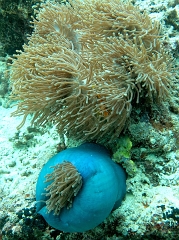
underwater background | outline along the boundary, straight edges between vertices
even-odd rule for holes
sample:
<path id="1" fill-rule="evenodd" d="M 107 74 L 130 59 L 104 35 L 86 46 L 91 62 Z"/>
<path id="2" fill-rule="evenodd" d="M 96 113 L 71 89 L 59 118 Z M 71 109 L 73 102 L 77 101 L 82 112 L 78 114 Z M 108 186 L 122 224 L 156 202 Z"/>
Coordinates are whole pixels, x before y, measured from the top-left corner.
<path id="1" fill-rule="evenodd" d="M 112 160 L 123 166 L 127 174 L 127 183 L 126 195 L 120 207 L 113 211 L 102 223 L 92 230 L 80 233 L 65 233 L 48 225 L 41 215 L 36 212 L 36 185 L 39 174 L 45 163 L 56 154 L 67 148 L 79 146 L 83 141 L 59 132 L 55 125 L 49 122 L 45 126 L 31 125 L 33 114 L 28 115 L 23 126 L 17 130 L 17 126 L 22 122 L 23 116 L 11 116 L 17 107 L 12 95 L 13 84 L 10 75 L 13 59 L 16 50 L 23 50 L 22 46 L 25 42 L 28 46 L 28 37 L 32 32 L 31 16 L 35 16 L 34 7 L 38 10 L 40 1 L 31 0 L 0 0 L 0 121 L 0 239 L 7 240 L 32 240 L 40 239 L 44 240 L 63 239 L 103 240 L 142 239 L 179 239 L 179 133 L 179 97 L 178 68 L 179 46 L 179 1 L 175 0 L 161 1 L 157 0 L 131 1 L 132 5 L 139 7 L 141 15 L 145 11 L 153 21 L 158 21 L 161 26 L 161 40 L 164 50 L 172 56 L 173 66 L 168 68 L 172 75 L 171 90 L 171 95 L 159 101 L 151 99 L 145 99 L 145 93 L 137 104 L 136 98 L 132 102 L 132 109 L 119 136 L 111 142 L 107 140 L 104 144 L 110 151 Z M 109 112 L 105 108 L 104 117 L 108 117 Z M 102 139 L 108 139 L 107 133 Z M 54 1 L 54 5 L 60 1 Z"/>

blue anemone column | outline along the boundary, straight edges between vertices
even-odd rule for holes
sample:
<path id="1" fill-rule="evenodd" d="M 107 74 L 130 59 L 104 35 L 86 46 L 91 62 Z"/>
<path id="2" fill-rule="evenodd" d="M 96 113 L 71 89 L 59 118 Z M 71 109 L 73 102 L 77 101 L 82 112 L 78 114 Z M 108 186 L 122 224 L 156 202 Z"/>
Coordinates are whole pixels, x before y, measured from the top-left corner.
<path id="1" fill-rule="evenodd" d="M 119 207 L 126 192 L 126 176 L 124 170 L 117 164 L 112 161 L 109 151 L 104 147 L 100 145 L 92 143 L 85 143 L 78 147 L 70 148 L 59 153 L 50 159 L 43 167 L 39 175 L 36 188 L 37 212 L 41 214 L 49 225 L 65 232 L 83 232 L 94 228 L 107 218 L 111 211 Z M 59 166 L 54 175 L 55 166 Z M 73 185 L 73 180 L 77 182 Z M 56 181 L 54 186 L 52 181 Z M 75 188 L 79 189 L 75 192 Z M 57 180 L 54 179 L 58 176 Z M 68 199 L 68 203 L 65 199 Z"/>

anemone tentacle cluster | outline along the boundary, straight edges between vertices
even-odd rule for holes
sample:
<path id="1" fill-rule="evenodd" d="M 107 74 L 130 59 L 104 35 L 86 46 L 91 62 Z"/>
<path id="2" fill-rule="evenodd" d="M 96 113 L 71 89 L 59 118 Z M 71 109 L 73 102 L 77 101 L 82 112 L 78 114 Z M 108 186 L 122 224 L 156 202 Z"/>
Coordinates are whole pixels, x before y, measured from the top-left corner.
<path id="1" fill-rule="evenodd" d="M 82 184 L 82 178 L 73 164 L 67 161 L 64 161 L 63 163 L 55 165 L 53 168 L 54 169 L 52 173 L 51 173 L 46 176 L 46 181 L 44 182 L 50 182 L 50 183 L 46 189 L 46 194 L 45 192 L 46 197 L 49 197 L 46 203 L 48 211 L 49 212 L 54 211 L 55 216 L 60 214 L 60 210 L 64 207 L 70 208 L 72 205 L 72 201 L 73 199 L 78 193 L 81 188 Z"/>
<path id="2" fill-rule="evenodd" d="M 112 141 L 120 134 L 132 109 L 132 100 L 140 101 L 141 93 L 145 92 L 146 97 L 156 97 L 161 101 L 169 95 L 172 78 L 172 58 L 162 45 L 160 26 L 158 22 L 153 22 L 145 12 L 141 13 L 139 9 L 130 3 L 117 0 L 70 0 L 61 4 L 51 1 L 42 4 L 37 16 L 33 21 L 34 31 L 23 51 L 18 52 L 13 61 L 11 70 L 12 92 L 12 98 L 19 101 L 17 109 L 12 115 L 25 115 L 20 128 L 25 121 L 27 115 L 33 113 L 34 115 L 32 123 L 44 124 L 50 121 L 54 123 L 59 131 L 70 137 L 84 141 L 94 140 L 99 142 L 105 138 Z"/>

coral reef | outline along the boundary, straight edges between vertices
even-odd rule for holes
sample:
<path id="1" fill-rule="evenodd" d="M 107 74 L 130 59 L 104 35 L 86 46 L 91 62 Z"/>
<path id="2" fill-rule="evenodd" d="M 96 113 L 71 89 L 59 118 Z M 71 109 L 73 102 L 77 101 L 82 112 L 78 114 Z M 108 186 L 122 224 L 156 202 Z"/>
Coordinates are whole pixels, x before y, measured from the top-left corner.
<path id="1" fill-rule="evenodd" d="M 10 87 L 9 80 L 9 76 L 7 70 L 8 70 L 7 61 L 7 57 L 2 57 L 3 53 L 2 55 L 2 46 L 0 43 L 0 105 L 1 105 L 6 108 L 9 107 L 10 103 L 7 101 L 9 101 Z"/>
<path id="2" fill-rule="evenodd" d="M 43 232 L 47 226 L 47 224 L 43 218 L 38 214 L 36 212 L 35 207 L 30 207 L 32 208 L 28 208 L 20 209 L 22 210 L 16 212 L 16 218 L 17 222 L 19 219 L 20 223 L 15 228 L 14 230 L 8 223 L 6 224 L 7 219 L 4 220 L 4 228 L 1 235 L 3 240 L 9 240 L 32 239 L 36 240 L 37 239 L 41 239 L 43 235 L 42 231 Z"/>
<path id="3" fill-rule="evenodd" d="M 13 0 L 15 1 L 7 0 L 0 0 L 0 20 L 1 18 L 0 27 L 1 31 L 0 32 L 0 41 L 2 45 L 3 49 L 3 56 L 8 55 L 6 54 L 11 55 L 15 53 L 17 49 L 22 49 L 22 45 L 26 42 L 27 42 L 27 36 L 32 33 L 32 29 L 30 25 L 31 17 L 34 13 L 32 6 L 36 4 L 41 2 L 37 0 Z"/>
<path id="4" fill-rule="evenodd" d="M 127 176 L 127 192 L 126 197 L 121 206 L 110 214 L 108 218 L 94 229 L 83 233 L 64 233 L 49 226 L 40 215 L 35 212 L 35 186 L 40 170 L 47 161 L 60 150 L 66 147 L 74 147 L 80 143 L 64 136 L 64 143 L 56 130 L 54 125 L 46 124 L 44 129 L 38 126 L 27 129 L 32 118 L 32 114 L 29 114 L 23 127 L 17 132 L 16 127 L 21 120 L 21 116 L 12 118 L 11 119 L 10 114 L 15 108 L 11 109 L 0 106 L 1 123 L 0 126 L 0 161 L 1 165 L 0 170 L 0 239 L 7 240 L 37 240 L 41 239 L 50 240 L 75 240 L 79 239 L 88 240 L 137 240 L 148 240 L 152 239 L 173 240 L 178 239 L 179 219 L 178 221 L 179 198 L 178 186 L 179 186 L 179 108 L 179 77 L 176 73 L 176 78 L 172 87 L 172 95 L 168 102 L 164 102 L 165 98 L 159 100 L 146 96 L 147 89 L 141 88 L 139 100 L 139 104 L 136 104 L 137 91 L 133 88 L 134 96 L 132 103 L 132 110 L 123 132 L 119 137 L 126 140 L 126 135 L 132 143 L 132 148 L 126 148 L 128 155 L 123 155 L 123 149 L 115 148 L 118 139 L 109 146 L 115 151 L 119 151 L 119 161 L 124 159 L 122 163 L 130 173 L 134 162 L 136 169 L 135 173 Z M 155 20 L 160 21 L 162 29 L 160 30 L 159 39 L 163 45 L 164 51 L 170 50 L 176 60 L 174 67 L 178 65 L 179 43 L 178 31 L 174 28 L 178 21 L 178 0 L 132 0 L 132 4 L 139 7 L 140 16 L 146 11 L 154 25 Z M 78 39 L 82 36 L 75 30 Z M 129 141 L 120 142 L 125 145 Z M 128 156 L 125 160 L 122 156 Z M 83 49 L 79 48 L 78 53 Z"/>
<path id="5" fill-rule="evenodd" d="M 129 3 L 120 2 L 116 0 L 106 1 L 89 0 L 83 1 L 77 0 L 64 4 L 60 4 L 53 2 L 42 4 L 41 8 L 33 22 L 34 26 L 34 31 L 29 39 L 28 44 L 23 47 L 23 51 L 16 55 L 11 68 L 12 94 L 12 99 L 19 100 L 18 107 L 12 116 L 25 115 L 19 129 L 23 125 L 28 114 L 34 113 L 33 123 L 44 124 L 51 120 L 56 126 L 59 132 L 64 133 L 69 137 L 85 141 L 93 140 L 100 142 L 113 141 L 118 136 L 125 126 L 126 120 L 130 115 L 133 100 L 138 102 L 141 96 L 152 99 L 165 100 L 170 93 L 170 86 L 173 78 L 172 67 L 173 59 L 165 49 L 160 36 L 160 27 L 157 21 L 153 23 L 146 13 L 142 14 L 138 8 Z"/>

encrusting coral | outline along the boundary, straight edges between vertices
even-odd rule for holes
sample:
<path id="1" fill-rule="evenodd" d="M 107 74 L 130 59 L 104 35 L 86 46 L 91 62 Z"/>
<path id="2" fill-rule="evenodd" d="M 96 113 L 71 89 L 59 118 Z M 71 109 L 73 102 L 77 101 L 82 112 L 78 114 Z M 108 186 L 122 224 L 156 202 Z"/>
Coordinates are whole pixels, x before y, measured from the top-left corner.
<path id="1" fill-rule="evenodd" d="M 153 22 L 145 12 L 141 13 L 139 9 L 130 3 L 117 0 L 78 0 L 70 1 L 62 4 L 51 1 L 42 4 L 41 8 L 33 22 L 35 30 L 29 40 L 28 45 L 24 45 L 24 51 L 19 51 L 13 62 L 11 70 L 12 92 L 12 99 L 19 100 L 18 107 L 12 116 L 24 115 L 23 121 L 19 128 L 23 125 L 28 114 L 34 113 L 32 123 L 44 124 L 49 121 L 55 123 L 60 133 L 65 133 L 67 136 L 85 141 L 93 140 L 100 141 L 104 139 L 113 140 L 120 134 L 132 109 L 131 102 L 135 98 L 138 103 L 142 91 L 148 97 L 153 97 L 163 100 L 169 95 L 172 78 L 172 65 L 173 59 L 163 46 L 160 34 L 160 27 L 157 22 Z"/>

